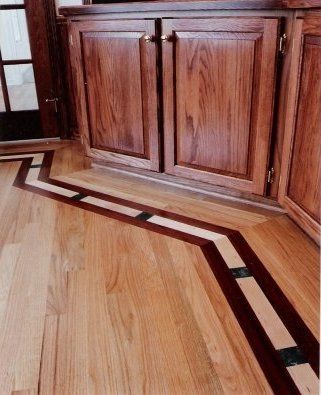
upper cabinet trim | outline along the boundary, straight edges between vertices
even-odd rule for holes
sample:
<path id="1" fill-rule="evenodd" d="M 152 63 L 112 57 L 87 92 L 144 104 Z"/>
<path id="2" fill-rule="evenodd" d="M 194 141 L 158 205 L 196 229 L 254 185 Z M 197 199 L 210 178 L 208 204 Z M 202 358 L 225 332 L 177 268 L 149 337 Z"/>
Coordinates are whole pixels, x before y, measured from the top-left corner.
<path id="1" fill-rule="evenodd" d="M 59 14 L 66 16 L 72 16 L 86 14 L 96 14 L 113 13 L 134 12 L 163 11 L 177 11 L 224 10 L 243 10 L 278 9 L 313 8 L 321 7 L 321 0 L 233 0 L 235 1 L 227 0 L 208 1 L 206 0 L 191 0 L 187 1 L 151 1 L 127 3 L 116 3 L 100 5 L 91 5 L 63 7 L 59 7 Z"/>

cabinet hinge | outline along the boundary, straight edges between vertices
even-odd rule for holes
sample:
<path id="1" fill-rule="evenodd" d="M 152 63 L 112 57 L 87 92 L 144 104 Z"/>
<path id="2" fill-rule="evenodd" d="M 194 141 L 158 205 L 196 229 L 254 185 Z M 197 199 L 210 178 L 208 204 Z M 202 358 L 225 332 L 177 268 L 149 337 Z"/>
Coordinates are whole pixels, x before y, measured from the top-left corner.
<path id="1" fill-rule="evenodd" d="M 287 36 L 285 33 L 279 38 L 279 53 L 283 55 L 286 53 Z"/>
<path id="2" fill-rule="evenodd" d="M 274 177 L 275 171 L 273 167 L 268 171 L 267 178 L 267 183 L 272 184 L 274 181 Z"/>
<path id="3" fill-rule="evenodd" d="M 69 36 L 69 42 L 70 46 L 73 46 L 73 37 L 71 33 Z"/>

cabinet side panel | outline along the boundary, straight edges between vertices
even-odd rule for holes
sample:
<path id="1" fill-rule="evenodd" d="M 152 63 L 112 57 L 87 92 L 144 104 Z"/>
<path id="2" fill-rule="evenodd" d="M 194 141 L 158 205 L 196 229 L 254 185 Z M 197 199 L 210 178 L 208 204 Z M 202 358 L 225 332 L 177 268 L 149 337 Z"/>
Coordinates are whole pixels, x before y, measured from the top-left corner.
<path id="1" fill-rule="evenodd" d="M 320 222 L 320 202 L 321 154 L 321 37 L 310 36 L 306 36 L 303 51 L 301 85 L 299 95 L 298 108 L 290 175 L 288 187 L 288 196 L 297 204 L 310 214 L 316 221 Z"/>

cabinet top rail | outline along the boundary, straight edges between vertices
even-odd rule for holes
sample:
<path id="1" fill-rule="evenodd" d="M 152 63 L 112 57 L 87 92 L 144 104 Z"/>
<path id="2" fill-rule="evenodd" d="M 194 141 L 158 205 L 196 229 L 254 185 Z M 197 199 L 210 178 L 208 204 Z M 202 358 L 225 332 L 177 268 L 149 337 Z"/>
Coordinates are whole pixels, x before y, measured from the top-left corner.
<path id="1" fill-rule="evenodd" d="M 162 1 L 147 1 L 103 4 L 97 5 L 72 6 L 59 8 L 59 14 L 66 16 L 74 16 L 88 14 L 100 14 L 111 13 L 161 11 L 170 11 L 225 10 L 242 10 L 250 9 L 254 10 L 265 9 L 285 9 L 308 8 L 321 8 L 321 0 L 214 0 L 210 1 L 206 0 L 166 0 Z"/>

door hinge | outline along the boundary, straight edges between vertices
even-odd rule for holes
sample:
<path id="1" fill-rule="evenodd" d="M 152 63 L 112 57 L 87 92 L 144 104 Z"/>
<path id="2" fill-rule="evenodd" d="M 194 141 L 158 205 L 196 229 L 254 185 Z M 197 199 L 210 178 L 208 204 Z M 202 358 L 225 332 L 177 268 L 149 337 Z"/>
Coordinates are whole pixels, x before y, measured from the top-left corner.
<path id="1" fill-rule="evenodd" d="M 275 171 L 273 167 L 268 171 L 267 178 L 267 183 L 272 184 L 274 181 L 274 177 Z"/>
<path id="2" fill-rule="evenodd" d="M 286 53 L 287 36 L 285 33 L 279 38 L 279 53 L 283 55 Z"/>

